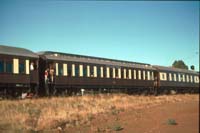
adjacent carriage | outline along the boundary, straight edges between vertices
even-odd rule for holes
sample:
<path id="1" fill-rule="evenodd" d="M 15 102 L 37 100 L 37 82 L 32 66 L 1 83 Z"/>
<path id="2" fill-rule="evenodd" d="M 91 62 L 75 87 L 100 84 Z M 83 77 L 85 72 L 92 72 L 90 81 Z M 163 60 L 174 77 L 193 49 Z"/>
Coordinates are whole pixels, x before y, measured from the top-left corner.
<path id="1" fill-rule="evenodd" d="M 179 92 L 199 92 L 199 73 L 194 71 L 189 70 L 181 69 L 171 67 L 157 66 L 155 65 L 152 67 L 156 68 L 156 69 L 158 73 L 158 81 L 157 88 L 158 86 L 158 91 L 163 92 L 169 93 L 172 90 Z"/>
<path id="2" fill-rule="evenodd" d="M 31 51 L 26 49 L 22 48 L 13 47 L 0 45 L 0 91 L 1 95 L 12 94 L 10 95 L 15 95 L 20 94 L 24 91 L 25 92 L 29 91 L 34 91 L 34 93 L 37 93 L 37 88 L 39 84 L 38 75 L 38 62 L 39 56 Z"/>
<path id="3" fill-rule="evenodd" d="M 137 91 L 141 91 L 144 89 L 148 90 L 153 89 L 155 68 L 148 64 L 131 62 L 125 61 L 94 57 L 78 55 L 69 54 L 53 52 L 47 52 L 39 52 L 40 60 L 40 66 L 42 66 L 45 68 L 41 68 L 40 79 L 42 85 L 40 86 L 45 86 L 45 81 L 44 77 L 46 69 L 51 70 L 49 69 L 54 69 L 54 78 L 53 82 L 42 88 L 47 88 L 47 92 L 56 92 L 60 91 L 65 92 L 80 92 L 81 89 L 92 90 L 96 91 L 109 90 L 109 91 L 116 90 L 125 90 L 130 92 Z"/>

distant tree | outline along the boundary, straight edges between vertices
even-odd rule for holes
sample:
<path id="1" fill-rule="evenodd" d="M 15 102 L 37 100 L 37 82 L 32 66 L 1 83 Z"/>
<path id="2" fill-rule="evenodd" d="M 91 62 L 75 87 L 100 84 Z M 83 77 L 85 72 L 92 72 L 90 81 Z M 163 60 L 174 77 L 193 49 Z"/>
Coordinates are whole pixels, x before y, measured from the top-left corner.
<path id="1" fill-rule="evenodd" d="M 178 62 L 176 59 L 172 65 L 172 67 L 184 69 L 187 69 L 188 71 L 188 67 L 182 60 L 178 60 Z"/>
<path id="2" fill-rule="evenodd" d="M 190 68 L 192 69 L 190 70 L 195 70 L 195 66 L 193 65 L 192 64 Z"/>

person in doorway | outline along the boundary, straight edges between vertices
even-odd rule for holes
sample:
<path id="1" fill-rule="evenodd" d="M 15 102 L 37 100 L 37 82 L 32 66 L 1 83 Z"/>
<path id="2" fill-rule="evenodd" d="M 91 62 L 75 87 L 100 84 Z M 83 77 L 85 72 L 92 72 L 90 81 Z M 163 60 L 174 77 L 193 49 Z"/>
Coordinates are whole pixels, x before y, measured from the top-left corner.
<path id="1" fill-rule="evenodd" d="M 34 69 L 34 63 L 32 61 L 30 65 L 30 70 L 33 71 Z"/>
<path id="2" fill-rule="evenodd" d="M 50 73 L 49 71 L 50 75 L 50 80 L 52 84 L 54 81 L 54 70 L 52 66 L 50 69 Z"/>
<path id="3" fill-rule="evenodd" d="M 49 75 L 49 69 L 48 67 L 45 71 L 45 75 L 44 73 L 45 79 L 45 83 L 46 85 L 49 81 L 49 77 L 48 79 Z"/>

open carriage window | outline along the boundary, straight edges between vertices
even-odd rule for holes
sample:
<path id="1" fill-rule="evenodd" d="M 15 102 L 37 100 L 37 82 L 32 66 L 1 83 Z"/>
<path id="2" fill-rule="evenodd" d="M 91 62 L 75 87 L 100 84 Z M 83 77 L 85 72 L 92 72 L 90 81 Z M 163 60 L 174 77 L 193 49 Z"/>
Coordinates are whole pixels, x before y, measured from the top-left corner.
<path id="1" fill-rule="evenodd" d="M 4 61 L 2 60 L 0 60 L 0 72 L 4 72 Z"/>
<path id="2" fill-rule="evenodd" d="M 20 61 L 19 64 L 19 73 L 25 73 L 25 61 Z"/>
<path id="3" fill-rule="evenodd" d="M 12 62 L 6 62 L 6 72 L 8 73 L 12 73 L 13 67 L 13 66 Z"/>

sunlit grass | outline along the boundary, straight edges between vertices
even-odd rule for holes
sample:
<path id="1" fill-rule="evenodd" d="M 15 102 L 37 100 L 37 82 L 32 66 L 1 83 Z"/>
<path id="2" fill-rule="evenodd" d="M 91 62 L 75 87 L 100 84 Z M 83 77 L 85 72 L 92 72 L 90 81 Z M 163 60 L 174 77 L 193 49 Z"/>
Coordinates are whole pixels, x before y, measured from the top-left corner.
<path id="1" fill-rule="evenodd" d="M 94 119 L 95 115 L 102 113 L 110 113 L 115 115 L 121 111 L 125 111 L 128 109 L 133 109 L 148 108 L 154 106 L 159 105 L 165 102 L 184 102 L 190 100 L 194 100 L 198 101 L 199 99 L 198 95 L 178 95 L 160 96 L 154 97 L 156 96 L 134 96 L 122 94 L 118 94 L 116 95 L 92 95 L 86 96 L 64 97 L 45 98 L 35 99 L 31 99 L 11 101 L 9 100 L 4 100 L 0 101 L 0 130 L 36 130 L 34 131 L 43 130 L 48 130 L 57 129 L 58 127 L 65 128 L 82 124 L 89 124 L 92 119 Z"/>

